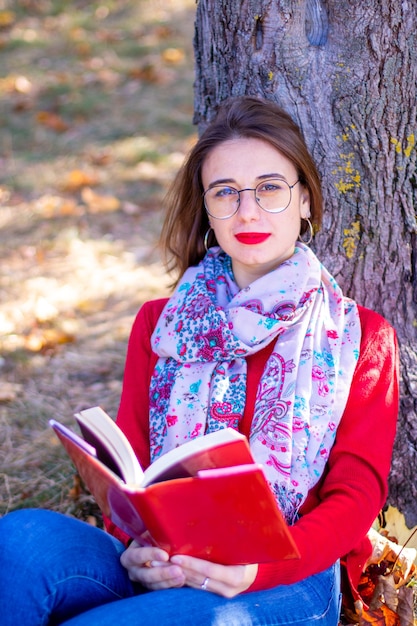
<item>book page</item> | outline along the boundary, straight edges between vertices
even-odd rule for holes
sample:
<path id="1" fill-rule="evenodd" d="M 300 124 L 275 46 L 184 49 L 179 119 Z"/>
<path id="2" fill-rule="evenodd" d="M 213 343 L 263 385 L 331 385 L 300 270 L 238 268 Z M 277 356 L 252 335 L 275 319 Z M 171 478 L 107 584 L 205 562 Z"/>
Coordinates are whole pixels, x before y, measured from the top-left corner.
<path id="1" fill-rule="evenodd" d="M 144 473 L 134 452 L 127 438 L 109 415 L 99 407 L 92 407 L 92 408 L 81 411 L 75 415 L 85 440 L 95 448 L 99 459 L 126 482 L 141 485 L 143 480 Z"/>

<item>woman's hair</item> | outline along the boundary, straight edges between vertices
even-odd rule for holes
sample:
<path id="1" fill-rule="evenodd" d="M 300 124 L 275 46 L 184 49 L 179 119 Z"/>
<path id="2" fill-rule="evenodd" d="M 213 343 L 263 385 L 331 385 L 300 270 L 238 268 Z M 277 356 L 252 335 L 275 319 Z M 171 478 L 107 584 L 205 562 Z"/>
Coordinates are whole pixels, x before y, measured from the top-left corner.
<path id="1" fill-rule="evenodd" d="M 225 141 L 237 138 L 256 138 L 267 142 L 274 147 L 294 165 L 301 183 L 309 191 L 310 201 L 311 221 L 315 231 L 320 230 L 322 214 L 322 197 L 319 176 L 300 129 L 290 116 L 272 101 L 259 99 L 250 95 L 228 99 L 221 107 L 215 119 L 206 129 L 190 152 L 167 194 L 166 200 L 167 214 L 163 225 L 160 242 L 168 269 L 177 271 L 180 278 L 189 266 L 196 265 L 204 256 L 206 252 L 204 241 L 205 235 L 210 227 L 203 200 L 202 168 L 208 154 L 217 146 Z M 301 220 L 301 234 L 309 230 L 306 220 Z M 208 245 L 215 245 L 213 237 Z"/>

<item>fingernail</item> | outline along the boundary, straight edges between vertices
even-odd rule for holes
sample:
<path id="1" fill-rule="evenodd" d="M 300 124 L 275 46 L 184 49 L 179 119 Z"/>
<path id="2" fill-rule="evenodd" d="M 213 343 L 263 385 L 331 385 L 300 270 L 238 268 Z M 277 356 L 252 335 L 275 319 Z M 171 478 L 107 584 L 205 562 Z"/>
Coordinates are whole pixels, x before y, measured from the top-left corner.
<path id="1" fill-rule="evenodd" d="M 179 565 L 182 565 L 183 561 L 181 556 L 175 555 L 177 556 L 174 556 L 170 559 L 172 563 Z"/>

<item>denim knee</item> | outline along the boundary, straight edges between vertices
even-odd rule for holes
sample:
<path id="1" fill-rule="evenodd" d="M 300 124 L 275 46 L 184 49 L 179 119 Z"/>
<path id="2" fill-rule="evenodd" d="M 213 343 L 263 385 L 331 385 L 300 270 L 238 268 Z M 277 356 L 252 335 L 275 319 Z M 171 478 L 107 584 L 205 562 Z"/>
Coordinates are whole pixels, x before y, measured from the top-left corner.
<path id="1" fill-rule="evenodd" d="M 33 550 L 43 550 L 44 545 L 41 540 L 42 530 L 46 536 L 50 536 L 48 520 L 51 512 L 40 510 L 23 509 L 7 514 L 0 519 L 0 545 L 1 549 L 0 554 L 1 564 L 0 573 L 10 579 L 10 568 L 15 569 L 18 565 L 27 563 L 27 549 L 30 549 L 33 555 Z M 36 537 L 37 541 L 32 540 Z"/>
<path id="2" fill-rule="evenodd" d="M 4 626 L 20 623 L 39 625 L 48 624 L 52 616 L 61 621 L 94 606 L 132 595 L 132 586 L 126 571 L 120 564 L 120 556 L 125 548 L 121 543 L 106 533 L 81 521 L 55 512 L 38 509 L 33 510 L 27 509 L 8 514 L 0 520 L 0 605 L 9 607 L 8 614 L 2 617 Z"/>

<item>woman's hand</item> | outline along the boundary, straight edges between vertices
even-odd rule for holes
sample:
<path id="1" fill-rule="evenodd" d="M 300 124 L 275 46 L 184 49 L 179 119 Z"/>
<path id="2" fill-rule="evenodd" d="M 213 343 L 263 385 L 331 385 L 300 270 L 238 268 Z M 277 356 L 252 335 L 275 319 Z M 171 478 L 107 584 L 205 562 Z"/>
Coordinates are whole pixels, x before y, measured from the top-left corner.
<path id="1" fill-rule="evenodd" d="M 127 569 L 130 580 L 134 582 L 138 582 L 150 590 L 158 590 L 176 587 L 182 587 L 186 582 L 186 577 L 181 567 L 177 564 L 172 564 L 169 560 L 169 555 L 164 551 L 158 548 L 150 546 L 143 546 L 133 541 L 121 556 L 121 564 Z"/>
<path id="2" fill-rule="evenodd" d="M 185 578 L 185 585 L 198 589 L 203 589 L 217 594 L 227 598 L 231 598 L 248 589 L 255 579 L 258 569 L 258 564 L 246 565 L 223 565 L 217 564 L 190 556 L 180 555 L 176 555 L 171 558 L 171 563 L 180 566 Z"/>
<path id="3" fill-rule="evenodd" d="M 164 551 L 158 548 L 150 546 L 143 546 L 133 541 L 121 557 L 121 563 L 127 569 L 130 580 L 138 582 L 150 590 L 157 590 L 178 587 L 187 586 L 212 592 L 227 598 L 231 598 L 248 589 L 255 579 L 259 565 L 245 565 L 227 566 L 184 555 L 177 555 L 169 559 L 169 555 Z"/>

